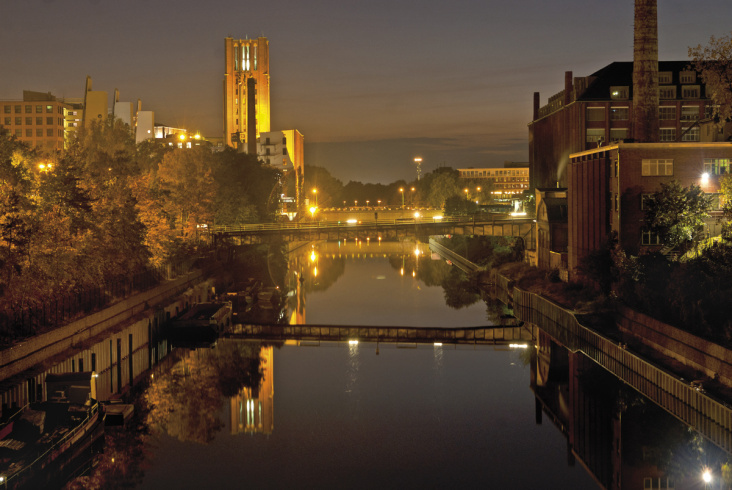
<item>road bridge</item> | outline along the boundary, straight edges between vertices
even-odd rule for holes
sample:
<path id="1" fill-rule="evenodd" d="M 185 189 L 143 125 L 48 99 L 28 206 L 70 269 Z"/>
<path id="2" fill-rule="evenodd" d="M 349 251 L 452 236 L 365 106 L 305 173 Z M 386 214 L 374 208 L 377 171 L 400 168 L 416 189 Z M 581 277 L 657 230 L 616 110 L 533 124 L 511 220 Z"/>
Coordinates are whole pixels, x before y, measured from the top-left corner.
<path id="1" fill-rule="evenodd" d="M 226 338 L 272 340 L 291 340 L 321 342 L 343 342 L 350 341 L 392 343 L 431 344 L 437 343 L 446 344 L 469 344 L 500 345 L 533 342 L 535 337 L 532 329 L 522 325 L 488 326 L 461 328 L 439 328 L 388 326 L 345 326 L 323 325 L 280 325 L 258 324 L 238 324 L 227 327 L 222 336 Z"/>
<path id="2" fill-rule="evenodd" d="M 487 219 L 478 217 L 412 218 L 363 220 L 335 221 L 320 221 L 289 223 L 271 223 L 249 224 L 238 226 L 212 226 L 209 230 L 215 240 L 228 237 L 237 239 L 241 244 L 253 244 L 268 243 L 275 239 L 287 242 L 325 240 L 333 241 L 342 240 L 390 240 L 414 237 L 424 237 L 438 235 L 502 236 L 522 238 L 527 250 L 534 250 L 536 242 L 536 222 L 529 218 L 499 219 Z"/>

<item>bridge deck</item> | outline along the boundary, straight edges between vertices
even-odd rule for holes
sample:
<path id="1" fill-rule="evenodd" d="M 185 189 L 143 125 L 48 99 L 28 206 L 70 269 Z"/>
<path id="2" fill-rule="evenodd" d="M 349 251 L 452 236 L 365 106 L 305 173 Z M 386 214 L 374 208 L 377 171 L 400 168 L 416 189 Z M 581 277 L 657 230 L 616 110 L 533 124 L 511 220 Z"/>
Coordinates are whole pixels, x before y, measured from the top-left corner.
<path id="1" fill-rule="evenodd" d="M 333 341 L 344 341 L 355 340 L 367 342 L 401 343 L 399 342 L 420 343 L 473 344 L 502 344 L 516 342 L 529 342 L 535 339 L 531 328 L 523 326 L 490 326 L 459 328 L 409 327 L 385 326 L 344 326 L 322 325 L 290 325 L 238 324 L 228 328 L 223 336 L 229 338 L 244 338 L 278 340 Z"/>

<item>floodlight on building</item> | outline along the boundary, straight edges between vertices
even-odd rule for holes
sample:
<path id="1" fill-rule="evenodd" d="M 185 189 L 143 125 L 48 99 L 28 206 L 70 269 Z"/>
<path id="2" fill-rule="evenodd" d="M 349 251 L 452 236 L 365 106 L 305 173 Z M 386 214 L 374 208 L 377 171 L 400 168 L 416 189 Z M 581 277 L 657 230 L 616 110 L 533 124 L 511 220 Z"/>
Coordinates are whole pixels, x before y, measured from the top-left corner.
<path id="1" fill-rule="evenodd" d="M 701 184 L 703 185 L 707 185 L 709 182 L 709 174 L 708 172 L 704 172 L 701 177 Z"/>

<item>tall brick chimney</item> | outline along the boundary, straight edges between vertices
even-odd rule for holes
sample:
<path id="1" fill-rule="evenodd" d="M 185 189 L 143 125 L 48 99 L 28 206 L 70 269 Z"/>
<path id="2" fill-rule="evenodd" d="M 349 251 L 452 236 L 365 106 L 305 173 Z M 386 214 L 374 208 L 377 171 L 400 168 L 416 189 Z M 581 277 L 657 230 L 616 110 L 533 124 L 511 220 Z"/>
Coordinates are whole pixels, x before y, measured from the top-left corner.
<path id="1" fill-rule="evenodd" d="M 635 0 L 634 39 L 633 86 L 633 106 L 632 137 L 638 142 L 659 142 L 658 95 L 658 38 L 657 15 L 657 0 Z"/>

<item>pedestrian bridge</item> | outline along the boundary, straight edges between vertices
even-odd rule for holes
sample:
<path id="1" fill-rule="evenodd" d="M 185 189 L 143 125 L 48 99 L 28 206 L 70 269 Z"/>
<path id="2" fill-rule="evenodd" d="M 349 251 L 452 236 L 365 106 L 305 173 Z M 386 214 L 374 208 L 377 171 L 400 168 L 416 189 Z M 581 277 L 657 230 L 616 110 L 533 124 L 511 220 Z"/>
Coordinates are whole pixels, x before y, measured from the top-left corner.
<path id="1" fill-rule="evenodd" d="M 526 344 L 534 341 L 535 336 L 532 328 L 521 325 L 486 326 L 461 328 L 442 328 L 387 326 L 345 326 L 323 325 L 281 325 L 259 324 L 237 324 L 226 328 L 221 336 L 226 338 L 245 339 L 274 340 L 282 341 L 291 340 L 313 342 L 369 342 L 415 344 L 435 344 L 505 345 L 517 343 Z"/>
<path id="2" fill-rule="evenodd" d="M 503 219 L 490 219 L 471 217 L 445 217 L 443 218 L 411 218 L 338 221 L 321 221 L 290 223 L 272 223 L 250 224 L 238 226 L 212 226 L 209 230 L 215 240 L 228 237 L 237 239 L 242 244 L 253 244 L 268 243 L 273 240 L 281 240 L 285 242 L 324 240 L 334 241 L 341 240 L 391 240 L 412 237 L 423 237 L 437 235 L 465 235 L 519 237 L 524 241 L 526 249 L 534 250 L 536 242 L 536 222 L 529 218 Z"/>

